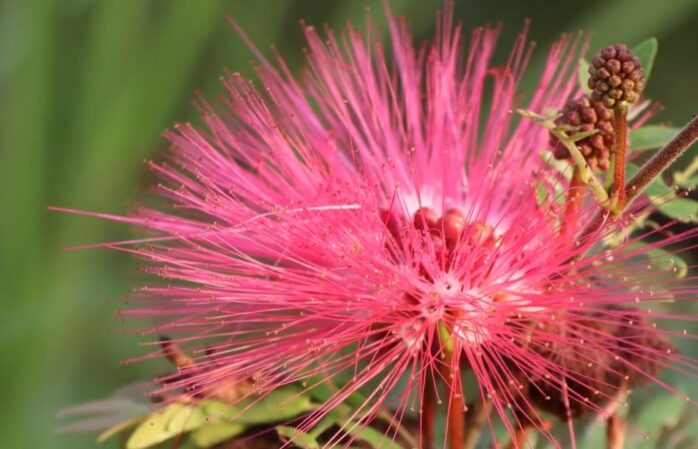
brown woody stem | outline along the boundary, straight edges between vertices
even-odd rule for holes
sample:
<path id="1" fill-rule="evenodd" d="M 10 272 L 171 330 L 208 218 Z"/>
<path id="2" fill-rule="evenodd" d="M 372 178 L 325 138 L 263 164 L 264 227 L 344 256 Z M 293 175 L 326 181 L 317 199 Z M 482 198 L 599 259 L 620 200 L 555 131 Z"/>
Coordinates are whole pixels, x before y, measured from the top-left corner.
<path id="1" fill-rule="evenodd" d="M 661 174 L 666 169 L 698 139 L 698 116 L 696 116 L 668 143 L 643 165 L 635 175 L 628 182 L 625 187 L 625 201 L 622 207 L 615 211 L 615 214 L 621 214 L 632 204 L 633 200 L 645 190 L 649 184 Z M 579 236 L 579 241 L 583 241 L 588 236 L 598 230 L 605 222 L 608 217 L 608 211 L 602 210 L 596 215 L 582 231 Z"/>
<path id="2" fill-rule="evenodd" d="M 644 164 L 632 179 L 628 183 L 625 188 L 626 201 L 628 205 L 634 199 L 656 178 L 698 139 L 698 114 L 666 145 Z"/>

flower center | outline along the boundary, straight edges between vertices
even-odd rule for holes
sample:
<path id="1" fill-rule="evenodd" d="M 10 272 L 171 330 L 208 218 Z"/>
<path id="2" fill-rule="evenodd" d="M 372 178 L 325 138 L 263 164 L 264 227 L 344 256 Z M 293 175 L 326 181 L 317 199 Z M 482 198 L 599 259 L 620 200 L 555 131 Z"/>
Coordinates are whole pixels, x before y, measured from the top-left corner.
<path id="1" fill-rule="evenodd" d="M 396 260 L 403 260 L 398 255 L 399 251 L 418 268 L 419 275 L 426 283 L 419 286 L 419 293 L 405 294 L 405 302 L 417 312 L 418 322 L 434 324 L 442 322 L 461 340 L 468 343 L 481 343 L 487 336 L 479 324 L 492 311 L 493 305 L 499 299 L 490 297 L 479 290 L 477 285 L 486 280 L 494 251 L 498 245 L 498 240 L 491 225 L 480 221 L 469 221 L 465 213 L 458 209 L 448 209 L 440 217 L 432 208 L 422 207 L 415 212 L 410 221 L 398 218 L 388 211 L 381 211 L 381 218 L 394 241 L 386 242 L 386 247 Z M 400 331 L 409 333 L 411 328 Z"/>
<path id="2" fill-rule="evenodd" d="M 385 210 L 381 211 L 381 218 L 397 245 L 412 252 L 414 259 L 424 261 L 424 257 L 415 252 L 425 254 L 432 250 L 436 261 L 436 266 L 443 272 L 449 271 L 457 257 L 467 255 L 477 255 L 472 266 L 476 266 L 498 245 L 492 226 L 482 221 L 469 222 L 466 216 L 460 209 L 454 208 L 448 209 L 439 217 L 435 211 L 428 207 L 422 207 L 415 212 L 410 223 L 399 219 L 392 212 Z M 425 279 L 434 282 L 434 276 L 429 273 L 428 267 L 422 265 L 420 272 Z M 396 248 L 389 248 L 392 254 Z"/>

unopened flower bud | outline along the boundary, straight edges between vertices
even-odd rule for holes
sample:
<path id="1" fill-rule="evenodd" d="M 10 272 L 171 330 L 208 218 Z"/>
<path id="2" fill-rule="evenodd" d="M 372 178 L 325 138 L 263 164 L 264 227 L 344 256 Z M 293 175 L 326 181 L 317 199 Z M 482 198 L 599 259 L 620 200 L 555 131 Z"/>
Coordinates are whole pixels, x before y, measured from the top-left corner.
<path id="1" fill-rule="evenodd" d="M 562 116 L 556 120 L 556 124 L 561 125 L 565 124 L 578 127 L 580 132 L 595 130 L 597 133 L 580 140 L 576 144 L 587 161 L 592 168 L 608 169 L 615 139 L 615 133 L 613 127 L 613 111 L 605 107 L 601 102 L 592 100 L 585 96 L 581 98 L 570 100 L 562 110 Z M 555 159 L 567 159 L 571 156 L 568 150 L 555 136 L 551 135 L 550 143 L 554 150 Z"/>
<path id="2" fill-rule="evenodd" d="M 588 85 L 592 91 L 591 95 L 594 100 L 600 102 L 608 108 L 613 108 L 620 102 L 632 103 L 636 102 L 645 86 L 644 81 L 644 71 L 639 60 L 625 44 L 616 44 L 600 50 L 592 59 L 589 69 L 589 76 Z"/>
<path id="3" fill-rule="evenodd" d="M 413 220 L 413 224 L 416 229 L 422 231 L 427 232 L 435 228 L 438 220 L 438 216 L 434 210 L 428 207 L 422 207 L 415 212 Z"/>
<path id="4" fill-rule="evenodd" d="M 454 249 L 457 246 L 466 223 L 464 214 L 459 209 L 448 209 L 443 215 L 437 224 L 437 229 L 443 232 L 443 237 L 446 247 L 449 251 Z"/>

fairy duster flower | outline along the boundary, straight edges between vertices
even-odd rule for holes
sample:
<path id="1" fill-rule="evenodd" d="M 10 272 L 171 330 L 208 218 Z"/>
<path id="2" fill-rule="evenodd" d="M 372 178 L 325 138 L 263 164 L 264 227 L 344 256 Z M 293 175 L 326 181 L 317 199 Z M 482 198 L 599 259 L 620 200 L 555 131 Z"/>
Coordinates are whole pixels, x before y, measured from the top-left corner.
<path id="1" fill-rule="evenodd" d="M 184 122 L 166 134 L 173 146 L 165 161 L 148 163 L 161 180 L 157 187 L 161 208 L 140 207 L 129 217 L 106 216 L 157 233 L 154 237 L 112 245 L 146 259 L 145 271 L 160 278 L 139 289 L 123 315 L 155 321 L 144 333 L 167 335 L 195 356 L 181 363 L 179 373 L 164 379 L 157 393 L 188 392 L 198 397 L 222 395 L 230 400 L 300 382 L 309 390 L 330 379 L 337 392 L 297 426 L 306 430 L 355 392 L 363 389 L 366 399 L 354 410 L 353 422 L 364 425 L 381 411 L 390 410 L 398 424 L 409 410 L 421 413 L 422 444 L 428 447 L 435 404 L 444 403 L 450 436 L 455 441 L 470 403 L 490 404 L 511 432 L 533 425 L 554 441 L 539 413 L 547 408 L 564 416 L 578 415 L 583 409 L 602 413 L 633 383 L 656 380 L 659 369 L 669 366 L 694 373 L 694 365 L 679 357 L 656 322 L 678 316 L 645 308 L 642 302 L 682 298 L 694 291 L 659 272 L 647 272 L 644 253 L 631 238 L 603 251 L 588 251 L 620 225 L 607 226 L 576 241 L 560 231 L 563 206 L 553 193 L 541 198 L 541 188 L 551 193 L 564 182 L 539 157 L 549 140 L 547 130 L 511 112 L 519 107 L 538 112 L 561 108 L 577 92 L 575 68 L 584 43 L 568 35 L 553 45 L 532 92 L 517 89 L 531 52 L 525 32 L 518 36 L 504 64 L 493 64 L 498 28 L 475 28 L 467 44 L 448 7 L 439 19 L 433 42 L 414 48 L 405 22 L 388 14 L 390 50 L 350 27 L 339 36 L 306 27 L 307 65 L 301 76 L 294 76 L 280 57 L 272 63 L 257 51 L 259 84 L 235 73 L 225 81 L 228 97 L 221 109 L 200 101 L 204 130 Z M 586 200 L 572 228 L 580 231 L 599 209 L 595 202 Z M 468 395 L 460 382 L 465 371 L 474 374 L 478 390 Z M 682 239 L 680 235 L 653 242 L 654 249 Z"/>

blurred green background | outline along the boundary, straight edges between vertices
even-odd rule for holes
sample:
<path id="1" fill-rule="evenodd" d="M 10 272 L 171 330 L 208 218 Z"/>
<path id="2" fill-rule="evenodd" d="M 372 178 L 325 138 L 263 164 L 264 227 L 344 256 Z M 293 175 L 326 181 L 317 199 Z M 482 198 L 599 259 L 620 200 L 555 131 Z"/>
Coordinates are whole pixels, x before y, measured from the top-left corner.
<path id="1" fill-rule="evenodd" d="M 190 102 L 198 88 L 210 99 L 223 94 L 219 79 L 225 69 L 249 71 L 252 56 L 227 24 L 225 14 L 233 14 L 262 50 L 275 43 L 293 67 L 302 65 L 302 41 L 298 21 L 340 28 L 346 19 L 362 25 L 367 4 L 381 25 L 382 9 L 378 1 L 240 0 L 20 0 L 0 2 L 0 292 L 3 307 L 0 316 L 1 369 L 0 374 L 0 446 L 4 448 L 70 448 L 95 447 L 93 435 L 55 435 L 57 409 L 104 396 L 119 386 L 157 374 L 153 363 L 122 367 L 118 361 L 139 353 L 137 337 L 123 335 L 113 313 L 138 277 L 137 265 L 127 256 L 100 250 L 60 252 L 65 246 L 128 238 L 130 229 L 97 220 L 47 212 L 48 204 L 119 213 L 132 196 L 141 192 L 150 179 L 141 161 L 167 147 L 160 134 L 176 120 L 197 120 Z M 667 105 L 659 119 L 682 124 L 698 109 L 695 90 L 698 73 L 695 26 L 698 21 L 698 0 L 556 0 L 457 0 L 456 15 L 469 28 L 487 21 L 504 21 L 504 49 L 527 17 L 533 19 L 531 35 L 539 44 L 531 69 L 539 68 L 546 47 L 563 32 L 581 29 L 593 32 L 593 48 L 619 40 L 633 44 L 653 35 L 659 38 L 660 48 L 648 94 Z M 442 1 L 392 1 L 396 13 L 408 16 L 417 40 L 433 33 L 433 14 Z"/>

